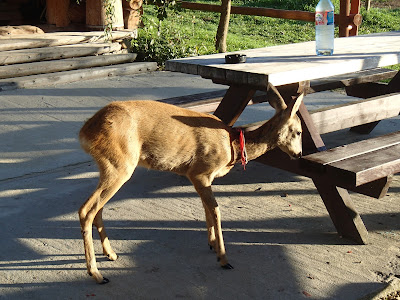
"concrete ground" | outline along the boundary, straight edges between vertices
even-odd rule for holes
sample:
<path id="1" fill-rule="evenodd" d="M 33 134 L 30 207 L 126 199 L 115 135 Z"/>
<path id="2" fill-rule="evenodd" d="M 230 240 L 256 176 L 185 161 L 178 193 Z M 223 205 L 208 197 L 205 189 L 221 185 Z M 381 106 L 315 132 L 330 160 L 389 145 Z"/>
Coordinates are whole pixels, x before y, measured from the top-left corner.
<path id="1" fill-rule="evenodd" d="M 113 100 L 140 99 L 159 99 L 226 88 L 194 76 L 165 72 L 153 72 L 147 74 L 119 77 L 41 88 L 0 92 L 0 242 L 0 299 L 264 299 L 358 299 L 384 287 L 387 282 L 400 272 L 400 177 L 396 175 L 387 196 L 378 200 L 353 193 L 352 198 L 369 232 L 369 245 L 357 245 L 339 237 L 315 188 L 309 179 L 251 162 L 244 172 L 239 165 L 223 178 L 214 181 L 214 191 L 221 207 L 225 242 L 230 262 L 236 269 L 230 271 L 219 268 L 214 254 L 208 249 L 203 210 L 200 200 L 187 179 L 173 174 L 137 169 L 132 178 L 105 207 L 104 218 L 112 244 L 119 257 L 114 263 L 101 256 L 100 242 L 95 238 L 98 266 L 103 275 L 111 280 L 108 285 L 98 285 L 87 275 L 77 210 L 97 185 L 97 170 L 91 159 L 78 147 L 77 134 L 83 122 L 101 107 Z M 342 94 L 328 93 L 307 96 L 306 103 L 310 109 L 344 101 Z M 266 105 L 248 107 L 238 123 L 246 123 L 269 117 L 274 112 Z M 329 147 L 365 138 L 345 131 L 323 136 Z M 400 129 L 399 118 L 381 122 L 370 137 Z"/>

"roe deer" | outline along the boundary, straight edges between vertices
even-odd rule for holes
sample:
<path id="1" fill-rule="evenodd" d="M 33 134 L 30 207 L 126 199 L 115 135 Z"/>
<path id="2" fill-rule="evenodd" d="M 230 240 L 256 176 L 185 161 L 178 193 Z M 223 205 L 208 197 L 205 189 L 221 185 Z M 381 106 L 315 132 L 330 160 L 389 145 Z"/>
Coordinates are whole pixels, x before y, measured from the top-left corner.
<path id="1" fill-rule="evenodd" d="M 79 211 L 79 215 L 84 245 L 88 273 L 99 283 L 109 282 L 97 269 L 92 236 L 92 224 L 96 226 L 101 239 L 104 254 L 111 260 L 116 260 L 117 256 L 111 247 L 103 225 L 102 214 L 103 207 L 107 202 L 131 176 L 138 165 L 153 169 L 174 172 L 186 176 L 194 186 L 202 201 L 205 211 L 209 245 L 214 249 L 222 267 L 228 269 L 234 268 L 227 261 L 221 226 L 220 210 L 211 188 L 214 178 L 227 174 L 232 167 L 241 160 L 242 153 L 239 138 L 239 131 L 228 126 L 215 116 L 201 113 L 159 102 L 146 100 L 139 101 L 113 102 L 101 109 L 85 123 L 79 133 L 79 137 L 82 148 L 93 157 L 98 166 L 100 174 L 98 186 Z M 273 105 L 277 113 L 262 126 L 252 131 L 245 132 L 247 159 L 251 161 L 277 146 L 293 158 L 299 158 L 302 152 L 301 135 L 302 131 L 300 118 L 296 115 L 304 94 L 287 106 L 281 97 Z"/>

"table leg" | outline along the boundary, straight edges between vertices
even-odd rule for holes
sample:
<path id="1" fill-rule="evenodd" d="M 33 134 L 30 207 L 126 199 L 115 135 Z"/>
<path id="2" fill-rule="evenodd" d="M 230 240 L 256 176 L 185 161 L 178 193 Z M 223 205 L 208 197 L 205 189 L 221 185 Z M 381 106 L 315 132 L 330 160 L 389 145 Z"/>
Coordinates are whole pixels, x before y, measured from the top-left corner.
<path id="1" fill-rule="evenodd" d="M 367 231 L 359 215 L 354 208 L 347 190 L 337 187 L 329 183 L 329 180 L 319 180 L 310 175 L 319 193 L 338 232 L 341 236 L 349 238 L 359 243 L 365 244 L 367 240 Z M 218 117 L 225 123 L 232 126 L 243 111 L 255 93 L 254 89 L 244 86 L 230 86 L 226 94 L 214 114 Z M 306 107 L 303 102 L 298 112 L 303 124 L 303 146 L 305 146 L 306 150 L 312 152 L 324 150 L 325 146 L 318 132 L 313 123 Z M 269 152 L 258 159 L 260 162 L 299 174 L 299 167 L 298 162 L 290 159 L 287 155 L 280 151 L 276 150 Z M 298 84 L 282 87 L 278 87 L 278 90 L 286 102 L 292 101 L 292 96 L 298 94 L 304 86 L 303 82 Z"/>
<path id="2" fill-rule="evenodd" d="M 226 124 L 230 126 L 234 124 L 249 102 L 252 98 L 256 91 L 254 89 L 244 86 L 239 86 L 233 85 L 229 87 L 229 88 L 218 107 L 214 113 L 214 115 L 218 117 Z"/>
<path id="3" fill-rule="evenodd" d="M 398 71 L 396 75 L 392 78 L 388 85 L 388 93 L 395 93 L 400 92 L 400 71 Z"/>
<path id="4" fill-rule="evenodd" d="M 315 185 L 339 234 L 344 237 L 354 240 L 355 242 L 365 244 L 367 240 L 368 233 L 359 215 L 356 211 L 351 201 L 350 196 L 346 190 L 329 183 L 326 177 L 324 180 L 318 179 L 318 175 L 309 173 L 308 177 L 312 178 Z M 323 141 L 316 128 L 304 103 L 302 103 L 298 113 L 302 121 L 303 129 L 303 152 L 307 153 L 319 151 L 326 149 Z M 257 160 L 271 166 L 276 167 L 299 174 L 303 173 L 297 160 L 292 160 L 284 153 L 276 149 L 276 150 L 268 152 Z M 288 87 L 285 87 L 285 91 L 280 92 L 286 101 L 291 101 L 292 95 L 295 95 L 300 91 L 295 89 L 288 93 Z"/>
<path id="5" fill-rule="evenodd" d="M 303 155 L 309 154 L 313 153 L 317 151 L 325 151 L 326 147 L 311 118 L 310 114 L 307 109 L 304 102 L 300 105 L 298 114 L 302 122 L 303 134 Z"/>
<path id="6" fill-rule="evenodd" d="M 366 244 L 367 242 L 368 233 L 364 225 L 351 200 L 349 193 L 344 189 L 335 186 L 326 181 L 324 181 L 314 178 L 313 181 L 327 209 L 331 219 L 333 222 L 340 236 L 350 239 L 361 244 Z"/>

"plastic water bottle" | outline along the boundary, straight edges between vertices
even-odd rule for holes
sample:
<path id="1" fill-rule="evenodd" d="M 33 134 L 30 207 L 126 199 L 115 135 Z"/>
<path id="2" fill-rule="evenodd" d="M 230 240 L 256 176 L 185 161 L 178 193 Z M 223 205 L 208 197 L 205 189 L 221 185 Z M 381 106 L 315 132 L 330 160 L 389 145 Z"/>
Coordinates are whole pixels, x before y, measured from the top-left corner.
<path id="1" fill-rule="evenodd" d="M 315 28 L 316 50 L 317 55 L 332 55 L 334 47 L 334 7 L 330 0 L 320 0 L 316 7 L 315 18 L 316 24 Z"/>

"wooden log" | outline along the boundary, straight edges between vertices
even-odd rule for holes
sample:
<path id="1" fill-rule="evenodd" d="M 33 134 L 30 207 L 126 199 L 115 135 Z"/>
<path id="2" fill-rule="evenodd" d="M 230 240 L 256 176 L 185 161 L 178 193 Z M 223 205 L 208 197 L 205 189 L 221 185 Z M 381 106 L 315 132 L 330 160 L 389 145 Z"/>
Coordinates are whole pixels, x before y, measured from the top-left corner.
<path id="1" fill-rule="evenodd" d="M 14 37 L 0 36 L 0 51 L 36 48 L 57 46 L 100 41 L 105 42 L 105 37 L 103 32 L 58 32 L 54 33 L 50 33 L 30 35 L 18 35 L 18 37 Z M 112 31 L 110 37 L 111 41 L 132 37 L 132 32 L 120 31 Z"/>
<path id="2" fill-rule="evenodd" d="M 0 78 L 10 78 L 30 75 L 47 73 L 63 71 L 109 65 L 125 63 L 131 62 L 135 60 L 137 55 L 133 53 L 128 54 L 108 55 L 103 56 L 83 57 L 80 58 L 66 59 L 51 61 L 37 62 L 22 64 L 4 66 L 0 66 Z"/>
<path id="3" fill-rule="evenodd" d="M 89 68 L 85 69 L 60 72 L 53 73 L 27 76 L 9 79 L 0 79 L 0 91 L 4 90 L 9 90 L 21 88 L 28 88 L 53 85 L 58 84 L 62 84 L 91 79 L 104 78 L 114 76 L 119 76 L 137 74 L 157 70 L 157 64 L 154 62 L 135 62 L 131 63 L 128 63 L 117 65 L 102 67 Z"/>
<path id="4" fill-rule="evenodd" d="M 75 44 L 89 41 L 91 37 L 85 36 L 63 36 L 59 38 L 54 39 L 54 36 L 40 35 L 30 35 L 28 36 L 22 35 L 17 37 L 9 38 L 5 42 L 0 36 L 0 51 L 4 51 L 22 49 L 38 48 L 45 47 L 49 47 L 61 45 Z"/>
<path id="5" fill-rule="evenodd" d="M 121 49 L 121 44 L 117 43 L 87 43 L 83 44 L 69 45 L 31 49 L 25 49 L 0 52 L 0 65 L 9 65 L 19 63 L 24 63 L 48 60 L 94 55 L 96 55 L 118 51 Z"/>

